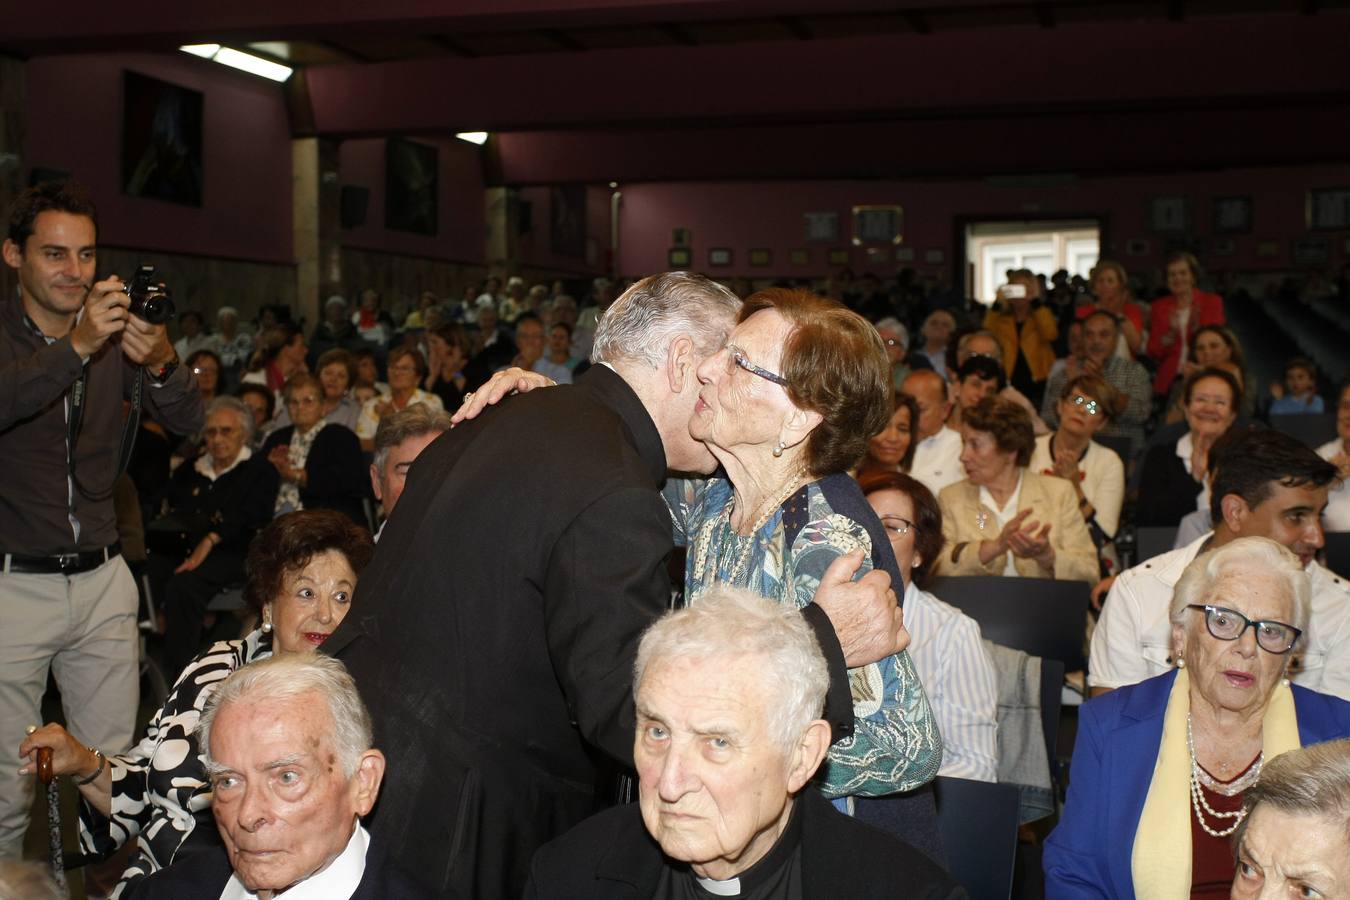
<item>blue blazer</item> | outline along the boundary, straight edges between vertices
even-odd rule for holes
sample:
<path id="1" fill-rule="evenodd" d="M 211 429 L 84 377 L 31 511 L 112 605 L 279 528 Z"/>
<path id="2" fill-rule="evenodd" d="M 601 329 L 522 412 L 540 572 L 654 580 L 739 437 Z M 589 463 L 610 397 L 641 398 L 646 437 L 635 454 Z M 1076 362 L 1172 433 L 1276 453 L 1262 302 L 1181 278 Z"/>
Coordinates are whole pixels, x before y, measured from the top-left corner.
<path id="1" fill-rule="evenodd" d="M 1165 711 L 1176 670 L 1115 691 L 1086 703 L 1081 709 L 1071 768 L 1070 787 L 1061 820 L 1046 842 L 1043 858 L 1047 900 L 1070 898 L 1133 898 L 1132 849 L 1160 746 Z M 1305 746 L 1350 735 L 1350 702 L 1292 685 L 1300 742 Z"/>

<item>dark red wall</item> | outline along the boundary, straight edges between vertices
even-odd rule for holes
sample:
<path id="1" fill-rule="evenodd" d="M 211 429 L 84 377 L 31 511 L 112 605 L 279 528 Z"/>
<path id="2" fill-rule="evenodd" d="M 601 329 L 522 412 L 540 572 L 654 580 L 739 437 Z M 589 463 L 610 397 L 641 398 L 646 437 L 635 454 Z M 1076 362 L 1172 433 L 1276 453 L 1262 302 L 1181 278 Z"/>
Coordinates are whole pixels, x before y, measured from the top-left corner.
<path id="1" fill-rule="evenodd" d="M 290 138 L 285 106 L 279 85 L 182 54 L 158 55 L 121 55 L 42 56 L 26 64 L 25 165 L 68 170 L 92 190 L 100 211 L 101 242 L 115 246 L 268 262 L 293 263 Z M 200 208 L 123 195 L 121 185 L 123 71 L 127 69 L 203 92 L 203 204 Z"/>

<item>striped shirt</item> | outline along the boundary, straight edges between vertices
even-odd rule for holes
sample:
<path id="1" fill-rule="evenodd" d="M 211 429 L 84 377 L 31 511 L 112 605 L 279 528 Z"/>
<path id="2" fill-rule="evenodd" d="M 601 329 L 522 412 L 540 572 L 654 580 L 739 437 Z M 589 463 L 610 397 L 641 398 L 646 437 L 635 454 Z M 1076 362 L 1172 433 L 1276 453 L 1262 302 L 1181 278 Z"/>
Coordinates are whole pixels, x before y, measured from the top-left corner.
<path id="1" fill-rule="evenodd" d="M 935 715 L 943 742 L 943 761 L 938 775 L 990 782 L 997 782 L 997 694 L 994 668 L 983 647 L 979 624 L 956 608 L 919 589 L 911 582 L 906 587 L 904 598 L 904 623 L 912 638 L 908 650 Z"/>

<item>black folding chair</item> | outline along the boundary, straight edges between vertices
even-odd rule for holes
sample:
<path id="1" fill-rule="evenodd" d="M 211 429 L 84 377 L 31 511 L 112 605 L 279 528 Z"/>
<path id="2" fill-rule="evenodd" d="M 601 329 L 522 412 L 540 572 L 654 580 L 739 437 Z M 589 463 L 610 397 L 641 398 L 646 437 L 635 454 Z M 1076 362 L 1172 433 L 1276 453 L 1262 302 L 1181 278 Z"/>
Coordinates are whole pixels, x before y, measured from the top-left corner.
<path id="1" fill-rule="evenodd" d="M 948 576 L 934 579 L 930 591 L 938 598 L 960 609 L 977 621 L 985 639 L 1029 654 L 1062 662 L 1067 672 L 1085 669 L 1084 642 L 1090 587 L 1086 582 L 1050 579 L 995 576 Z"/>
<path id="2" fill-rule="evenodd" d="M 1008 900 L 1012 891 L 1017 840 L 1019 809 L 1019 792 L 1016 786 L 939 776 L 934 781 L 938 825 L 946 853 L 948 871 L 967 891 L 972 900 Z"/>

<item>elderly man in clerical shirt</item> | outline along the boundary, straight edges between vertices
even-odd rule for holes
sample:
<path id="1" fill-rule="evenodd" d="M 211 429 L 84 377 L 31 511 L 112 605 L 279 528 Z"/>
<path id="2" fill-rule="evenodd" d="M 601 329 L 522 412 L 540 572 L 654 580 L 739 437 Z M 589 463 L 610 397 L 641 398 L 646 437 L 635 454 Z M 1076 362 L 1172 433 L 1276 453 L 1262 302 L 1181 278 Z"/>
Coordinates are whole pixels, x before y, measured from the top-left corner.
<path id="1" fill-rule="evenodd" d="M 212 787 L 212 810 L 225 848 L 186 854 L 136 887 L 132 900 L 385 900 L 419 900 L 427 895 L 385 864 L 382 851 L 358 821 L 375 805 L 386 764 L 383 754 L 372 747 L 370 717 L 343 663 L 329 657 L 292 654 L 268 658 L 241 668 L 224 680 L 209 699 L 197 729 L 204 765 Z"/>
<path id="2" fill-rule="evenodd" d="M 637 653 L 634 682 L 637 723 L 634 753 L 639 779 L 639 803 L 601 812 L 537 852 L 525 894 L 527 900 L 558 898 L 684 900 L 708 897 L 735 897 L 774 900 L 822 898 L 964 898 L 966 893 L 929 859 L 891 836 L 837 812 L 810 783 L 830 744 L 830 725 L 820 717 L 829 680 L 819 645 L 799 612 L 740 589 L 719 588 L 703 596 L 698 606 L 669 614 L 646 631 Z"/>

